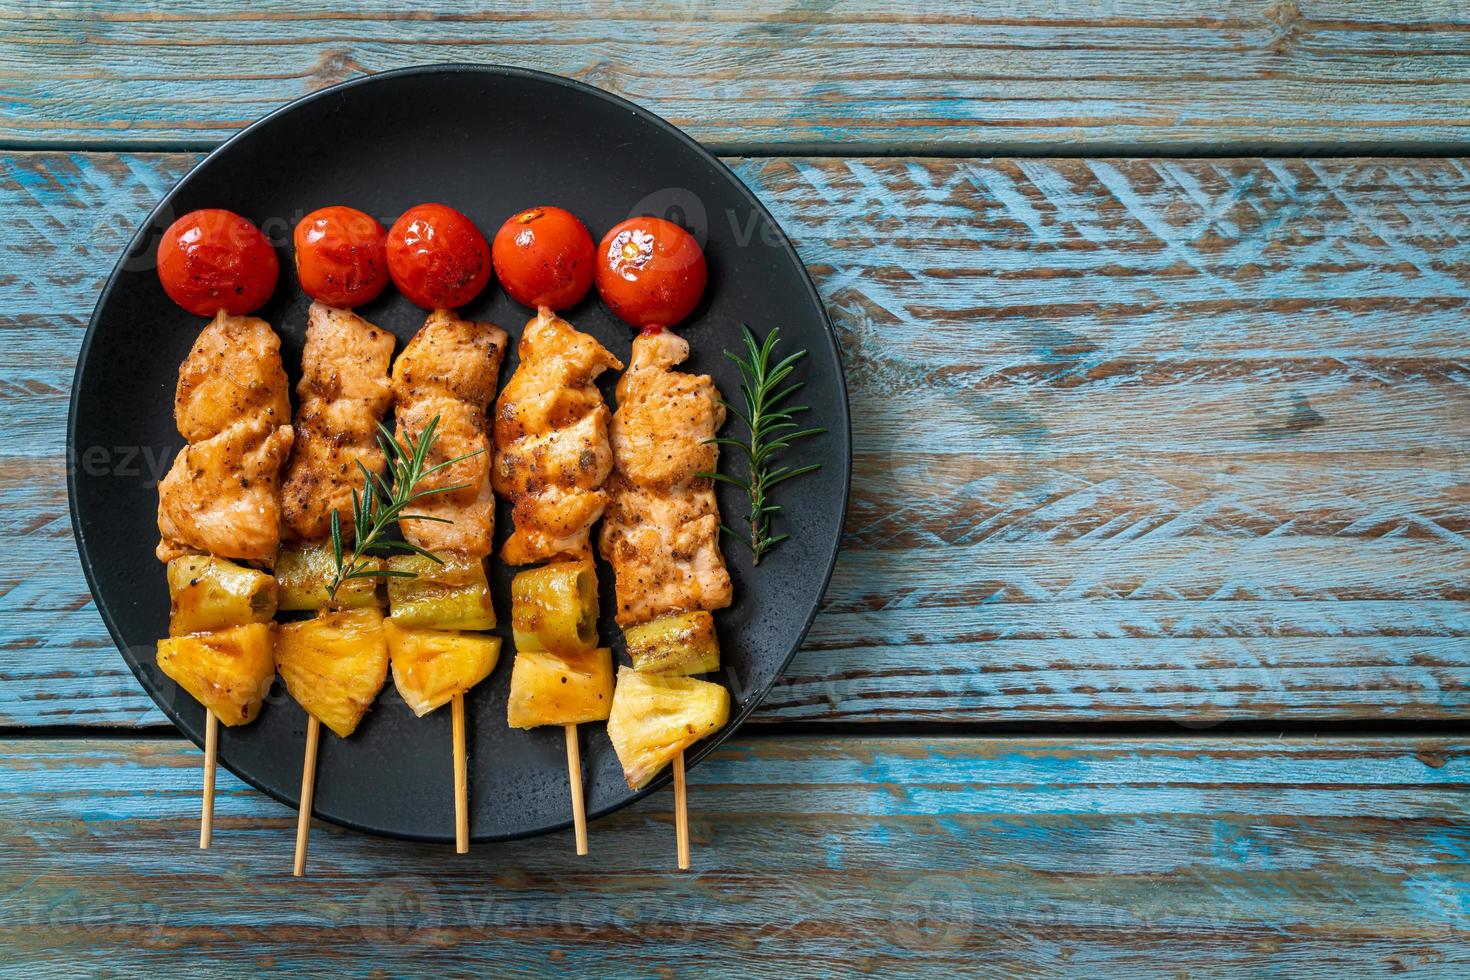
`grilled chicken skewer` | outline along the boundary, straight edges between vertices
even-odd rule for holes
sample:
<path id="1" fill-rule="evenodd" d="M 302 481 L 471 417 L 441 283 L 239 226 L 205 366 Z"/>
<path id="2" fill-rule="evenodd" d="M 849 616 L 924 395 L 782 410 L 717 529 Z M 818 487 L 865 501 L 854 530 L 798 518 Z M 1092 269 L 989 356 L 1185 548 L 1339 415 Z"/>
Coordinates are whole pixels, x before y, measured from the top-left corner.
<path id="1" fill-rule="evenodd" d="M 326 607 L 332 514 L 337 513 L 344 539 L 351 532 L 353 492 L 364 489 L 363 469 L 381 475 L 387 461 L 376 439 L 376 428 L 392 399 L 388 370 L 395 342 L 393 335 L 349 311 L 314 302 L 309 309 L 296 420 L 297 439 L 281 486 L 283 530 L 288 542 L 279 562 L 283 608 Z M 344 739 L 355 729 L 385 681 L 388 667 L 387 643 L 373 588 L 356 592 L 347 603 L 357 608 L 320 610 L 316 618 L 282 626 L 277 652 L 277 666 L 292 696 L 308 714 L 293 874 L 300 877 L 305 871 L 320 726 L 323 722 Z"/>
<path id="2" fill-rule="evenodd" d="M 617 385 L 618 408 L 610 430 L 615 469 L 609 482 L 610 499 L 600 538 L 601 553 L 614 568 L 617 614 L 635 670 L 621 669 L 608 729 L 631 789 L 644 785 L 670 760 L 674 766 L 678 867 L 688 869 L 689 857 L 683 749 L 726 723 L 730 698 L 724 687 L 688 676 L 718 668 L 718 649 L 709 612 L 730 606 L 733 588 L 719 548 L 719 517 L 712 479 L 697 474 L 716 471 L 719 447 L 712 442 L 727 414 L 711 377 L 673 370 L 688 358 L 689 343 L 667 330 L 641 333 L 633 342 L 631 364 Z"/>
<path id="3" fill-rule="evenodd" d="M 498 399 L 494 429 L 496 453 L 493 470 L 494 490 L 511 502 L 515 527 L 500 553 L 506 564 L 553 563 L 518 575 L 513 584 L 513 625 L 517 651 L 508 706 L 508 724 L 519 729 L 559 723 L 565 730 L 577 854 L 588 853 L 577 723 L 606 719 L 612 700 L 611 650 L 596 646 L 597 586 L 591 559 L 590 528 L 602 515 L 607 499 L 603 486 L 613 463 L 608 438 L 609 411 L 593 381 L 603 372 L 623 365 L 594 339 L 544 307 L 527 324 L 518 347 L 519 365 Z"/>
<path id="4" fill-rule="evenodd" d="M 496 625 L 483 563 L 492 550 L 494 517 L 488 408 L 494 396 L 507 341 L 506 332 L 493 324 L 465 320 L 446 310 L 435 310 L 397 359 L 391 372 L 399 440 L 419 440 L 432 421 L 438 419 L 429 462 L 436 463 L 462 458 L 420 482 L 414 492 L 439 491 L 413 506 L 415 519 L 404 518 L 400 525 L 405 541 L 438 557 L 439 565 L 421 555 L 390 559 L 390 568 L 400 565 L 417 572 L 414 580 L 389 579 L 391 614 L 387 626 L 393 677 L 400 693 L 418 716 L 451 702 L 457 853 L 467 853 L 469 842 L 464 693 L 490 673 L 498 660 L 501 639 L 463 631 L 487 629 Z"/>
<path id="5" fill-rule="evenodd" d="M 200 847 L 209 848 L 212 837 L 214 782 L 219 720 L 232 727 L 255 719 L 274 669 L 271 626 L 276 604 L 275 582 L 270 576 L 226 559 L 273 563 L 279 534 L 280 514 L 278 471 L 293 442 L 286 377 L 281 363 L 279 338 L 264 320 L 220 313 L 203 330 L 180 368 L 175 397 L 175 419 L 179 432 L 188 442 L 159 486 L 159 559 L 168 563 L 171 602 L 170 637 L 158 643 L 158 667 L 203 704 L 206 710 L 205 761 Z"/>

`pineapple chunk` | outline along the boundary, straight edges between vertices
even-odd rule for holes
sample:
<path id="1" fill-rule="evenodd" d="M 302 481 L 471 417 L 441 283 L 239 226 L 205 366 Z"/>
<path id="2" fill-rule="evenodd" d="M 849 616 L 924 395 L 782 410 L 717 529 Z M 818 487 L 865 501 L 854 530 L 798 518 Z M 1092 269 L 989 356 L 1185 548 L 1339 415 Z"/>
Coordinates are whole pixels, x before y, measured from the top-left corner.
<path id="1" fill-rule="evenodd" d="M 568 654 L 589 650 L 597 646 L 598 593 L 594 566 L 589 562 L 574 561 L 556 563 L 517 574 L 512 583 L 512 622 L 514 642 L 518 651 L 549 651 Z"/>
<path id="2" fill-rule="evenodd" d="M 490 674 L 497 663 L 501 644 L 501 638 L 454 631 L 400 628 L 391 619 L 384 622 L 394 681 L 397 689 L 416 716 L 422 716 L 467 691 Z"/>
<path id="3" fill-rule="evenodd" d="M 608 734 L 623 768 L 628 786 L 635 790 L 644 786 L 681 751 L 724 726 L 729 718 L 730 696 L 722 685 L 692 678 L 639 672 L 622 666 L 618 673 L 616 692 L 607 725 Z"/>
<path id="4" fill-rule="evenodd" d="M 305 710 L 343 738 L 352 734 L 385 682 L 389 663 L 388 646 L 381 613 L 375 607 L 320 613 L 316 618 L 280 626 L 276 649 L 277 665 L 290 693 Z"/>
<path id="5" fill-rule="evenodd" d="M 550 724 L 563 725 L 603 720 L 607 718 L 613 702 L 613 677 L 611 651 L 606 647 L 571 654 L 561 655 L 543 651 L 521 650 L 517 652 L 513 668 L 508 703 L 507 719 L 510 727 L 524 729 Z"/>
<path id="6" fill-rule="evenodd" d="M 253 623 L 213 632 L 174 637 L 158 641 L 157 662 L 160 669 L 214 714 L 226 727 L 250 723 L 257 715 L 274 675 L 272 625 L 265 623 Z"/>
<path id="7" fill-rule="evenodd" d="M 380 606 L 377 594 L 377 578 L 350 578 L 341 584 L 334 599 L 327 593 L 336 569 L 331 543 L 282 547 L 274 570 L 279 589 L 279 609 L 283 611 L 314 611 L 331 604 L 345 608 L 365 608 Z M 381 568 L 380 559 L 369 559 L 370 567 Z"/>
<path id="8" fill-rule="evenodd" d="M 170 635 L 175 636 L 270 621 L 275 614 L 277 589 L 275 580 L 271 575 L 224 560 L 205 555 L 186 555 L 169 561 L 167 568 L 167 579 L 171 598 Z"/>
<path id="9" fill-rule="evenodd" d="M 699 611 L 666 616 L 641 625 L 628 627 L 624 632 L 627 650 L 636 670 L 673 675 L 689 675 L 715 671 L 719 666 L 719 651 L 712 616 L 708 611 Z"/>
<path id="10" fill-rule="evenodd" d="M 419 555 L 400 555 L 388 559 L 388 571 L 413 573 L 414 577 L 391 576 L 387 579 L 392 619 L 399 626 L 439 629 L 483 630 L 493 628 L 496 622 L 483 560 L 446 554 L 441 565 Z"/>

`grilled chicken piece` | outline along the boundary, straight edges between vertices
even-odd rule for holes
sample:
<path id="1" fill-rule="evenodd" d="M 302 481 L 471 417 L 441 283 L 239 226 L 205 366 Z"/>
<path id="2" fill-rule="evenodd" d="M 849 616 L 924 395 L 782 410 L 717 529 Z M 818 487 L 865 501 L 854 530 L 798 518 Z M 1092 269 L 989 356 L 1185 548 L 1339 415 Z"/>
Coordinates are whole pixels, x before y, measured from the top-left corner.
<path id="1" fill-rule="evenodd" d="M 339 512 L 345 534 L 352 526 L 351 492 L 362 489 L 365 480 L 357 462 L 376 474 L 382 473 L 387 462 L 377 440 L 377 425 L 393 399 L 388 374 L 395 337 L 350 311 L 314 302 L 309 309 L 307 334 L 302 358 L 303 376 L 296 389 L 300 400 L 295 422 L 295 444 L 281 485 L 283 537 L 298 540 L 320 540 L 329 536 L 331 513 Z"/>
<path id="2" fill-rule="evenodd" d="M 622 369 L 622 363 L 596 341 L 544 307 L 527 324 L 518 349 L 520 364 L 498 399 L 494 429 L 496 453 L 493 475 L 495 491 L 512 502 L 515 530 L 503 546 L 502 557 L 509 565 L 590 557 L 589 536 L 591 525 L 601 516 L 608 500 L 603 487 L 613 464 L 607 435 L 609 412 L 593 380 L 606 369 Z"/>
<path id="3" fill-rule="evenodd" d="M 731 582 L 718 546 L 719 516 L 712 480 L 694 474 L 715 471 L 719 447 L 709 443 L 725 420 L 725 411 L 711 377 L 671 370 L 689 356 L 688 342 L 667 331 L 641 335 L 634 340 L 630 366 L 617 385 L 618 408 L 610 430 L 615 469 L 608 485 L 610 499 L 600 539 L 601 553 L 614 567 L 619 625 L 641 624 L 666 614 L 728 607 L 732 598 Z"/>
<path id="4" fill-rule="evenodd" d="M 176 428 L 189 444 L 206 440 L 238 421 L 261 414 L 281 426 L 290 421 L 288 382 L 281 363 L 279 338 L 266 321 L 249 316 L 231 316 L 221 311 L 199 336 L 180 368 L 175 401 Z"/>
<path id="5" fill-rule="evenodd" d="M 395 362 L 392 373 L 398 431 L 418 437 L 437 415 L 439 421 L 429 459 L 431 465 L 478 452 L 423 480 L 414 489 L 418 492 L 456 486 L 462 487 L 414 502 L 408 512 L 453 522 L 406 520 L 400 525 L 406 541 L 434 552 L 453 552 L 478 560 L 492 551 L 494 500 L 489 477 L 491 460 L 487 410 L 492 400 L 508 340 L 506 332 L 492 324 L 461 319 L 449 310 L 435 310 Z"/>
<path id="6" fill-rule="evenodd" d="M 185 554 L 202 553 L 237 559 L 273 562 L 278 545 L 280 515 L 278 473 L 292 446 L 292 429 L 288 426 L 276 426 L 262 416 L 233 424 L 217 435 L 184 448 L 160 484 L 159 528 L 163 539 L 157 553 L 160 560 L 168 561 Z"/>
<path id="7" fill-rule="evenodd" d="M 279 470 L 291 449 L 294 434 L 289 422 L 288 382 L 281 363 L 278 337 L 263 320 L 220 313 L 202 332 L 180 369 L 174 413 L 180 433 L 191 443 L 181 451 L 159 486 L 158 525 L 162 539 L 155 553 L 162 562 L 195 553 L 270 563 L 276 555 L 280 523 Z"/>

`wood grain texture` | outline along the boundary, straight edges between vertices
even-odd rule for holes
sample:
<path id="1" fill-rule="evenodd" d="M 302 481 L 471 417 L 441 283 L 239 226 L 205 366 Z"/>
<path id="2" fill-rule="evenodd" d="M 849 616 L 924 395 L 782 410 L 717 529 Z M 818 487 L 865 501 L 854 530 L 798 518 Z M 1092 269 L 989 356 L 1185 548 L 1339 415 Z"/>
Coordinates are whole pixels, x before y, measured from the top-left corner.
<path id="1" fill-rule="evenodd" d="M 575 858 L 566 833 L 454 855 L 451 848 L 390 841 L 318 826 L 307 880 L 289 876 L 293 814 L 221 771 L 214 849 L 194 849 L 199 752 L 176 741 L 15 740 L 0 742 L 0 826 L 7 852 L 0 869 L 0 928 L 8 975 L 199 975 L 229 971 L 309 977 L 439 975 L 530 972 L 536 975 L 900 976 L 1463 975 L 1470 967 L 1470 744 L 1458 739 L 1108 739 L 1085 745 L 1046 739 L 737 739 L 691 773 L 694 872 L 674 874 L 668 792 L 591 825 L 591 857 Z"/>
<path id="2" fill-rule="evenodd" d="M 1156 0 L 909 3 L 898 7 L 875 0 L 756 0 L 738 5 L 582 0 L 536 11 L 433 0 L 352 4 L 268 0 L 241 7 L 215 0 L 168 4 L 155 0 L 5 0 L 0 5 L 0 139 L 13 144 L 198 145 L 216 141 L 293 98 L 354 76 L 432 61 L 512 64 L 576 77 L 638 101 L 728 153 L 749 149 L 997 153 L 1074 151 L 1125 153 L 1131 146 L 1181 153 L 1303 148 L 1454 145 L 1470 134 L 1470 11 L 1450 0 L 1395 5 L 1356 0 L 1231 0 L 1202 7 Z"/>
<path id="3" fill-rule="evenodd" d="M 1464 324 L 1470 285 L 1470 169 L 1460 160 L 973 161 L 796 158 L 730 161 L 790 233 L 818 282 L 843 345 L 853 408 L 855 475 L 847 538 L 822 616 L 759 720 L 999 721 L 1466 718 L 1470 713 L 1470 359 Z M 79 336 L 109 264 L 147 208 L 196 159 L 193 155 L 18 153 L 0 157 L 0 235 L 13 259 L 0 274 L 1 416 L 10 435 L 0 446 L 0 531 L 10 557 L 1 570 L 0 725 L 142 725 L 162 722 L 114 652 L 90 604 L 73 551 L 62 486 L 65 403 Z M 168 461 L 100 446 L 95 457 L 76 461 L 146 477 Z"/>

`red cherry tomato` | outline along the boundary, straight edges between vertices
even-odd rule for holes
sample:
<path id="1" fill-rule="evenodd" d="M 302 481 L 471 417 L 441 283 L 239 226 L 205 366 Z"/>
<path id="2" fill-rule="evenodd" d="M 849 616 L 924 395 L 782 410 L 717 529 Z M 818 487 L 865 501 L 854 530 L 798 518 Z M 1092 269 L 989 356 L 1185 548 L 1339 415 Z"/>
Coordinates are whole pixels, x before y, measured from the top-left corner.
<path id="1" fill-rule="evenodd" d="M 612 228 L 600 243 L 596 268 L 596 282 L 601 297 L 617 316 L 635 326 L 645 329 L 671 327 L 686 317 L 698 303 L 707 282 L 707 267 L 703 253 L 693 236 L 668 220 L 652 217 L 634 217 Z"/>
<path id="2" fill-rule="evenodd" d="M 302 289 L 313 298 L 331 306 L 349 308 L 370 302 L 382 292 L 389 279 L 386 250 L 387 231 L 377 220 L 361 211 L 346 206 L 332 206 L 319 209 L 307 215 L 296 226 L 293 238 L 297 273 Z"/>
<path id="3" fill-rule="evenodd" d="M 543 206 L 525 210 L 509 218 L 497 232 L 492 245 L 492 258 L 496 276 L 509 296 L 527 306 L 563 310 L 575 305 L 585 296 L 592 283 L 595 245 L 585 225 L 568 211 L 557 207 Z"/>
<path id="4" fill-rule="evenodd" d="M 172 223 L 161 238 L 157 253 L 159 278 L 166 293 L 176 303 L 193 314 L 212 316 L 222 309 L 235 316 L 250 313 L 262 306 L 275 290 L 280 267 L 274 250 L 254 223 L 228 210 L 207 209 L 190 212 Z"/>
<path id="5" fill-rule="evenodd" d="M 483 290 L 489 281 L 492 266 L 489 246 L 484 236 L 471 220 L 461 213 L 442 204 L 421 204 L 409 209 L 397 220 L 388 233 L 387 258 L 390 275 L 399 289 L 409 300 L 426 309 L 455 308 L 465 305 Z"/>

